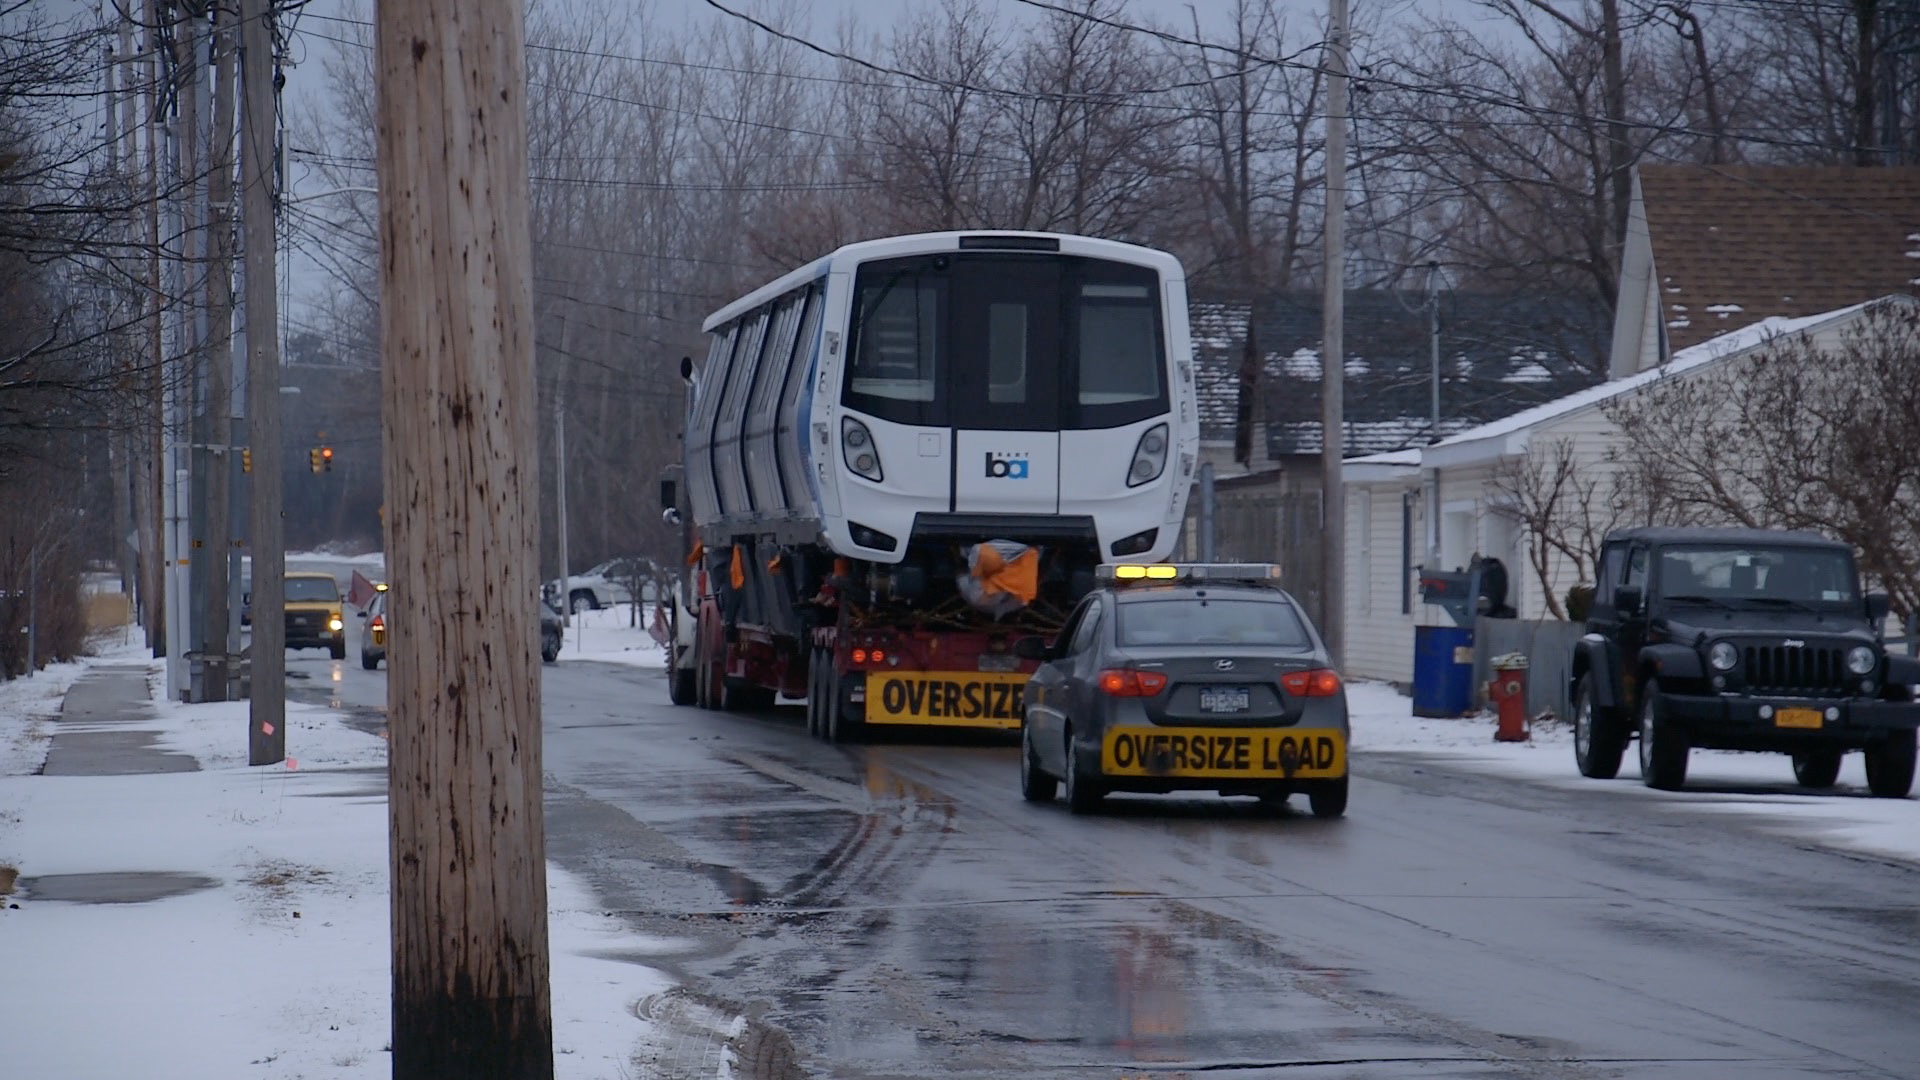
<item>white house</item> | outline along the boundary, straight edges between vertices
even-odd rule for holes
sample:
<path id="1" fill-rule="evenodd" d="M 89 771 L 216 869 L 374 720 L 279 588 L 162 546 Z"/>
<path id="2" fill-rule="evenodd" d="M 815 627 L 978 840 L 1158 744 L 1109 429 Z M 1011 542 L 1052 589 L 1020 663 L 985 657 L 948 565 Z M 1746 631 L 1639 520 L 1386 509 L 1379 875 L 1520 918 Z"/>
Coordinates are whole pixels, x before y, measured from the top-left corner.
<path id="1" fill-rule="evenodd" d="M 1542 587 L 1526 555 L 1529 538 L 1519 518 L 1507 511 L 1493 479 L 1504 464 L 1525 458 L 1531 446 L 1566 441 L 1581 472 L 1609 470 L 1608 449 L 1621 435 L 1601 406 L 1664 380 L 1688 378 L 1712 366 L 1733 362 L 1783 338 L 1803 337 L 1816 346 L 1832 346 L 1846 329 L 1864 317 L 1866 303 L 1800 318 L 1772 317 L 1674 353 L 1665 365 L 1607 382 L 1499 420 L 1462 431 L 1428 447 L 1351 459 L 1346 464 L 1348 534 L 1345 666 L 1350 675 L 1406 683 L 1412 680 L 1414 629 L 1424 625 L 1453 625 L 1443 609 L 1422 603 L 1416 586 L 1419 566 L 1460 569 L 1476 554 L 1498 556 L 1509 569 L 1509 602 L 1523 620 L 1551 617 Z M 1548 576 L 1556 596 L 1578 583 L 1571 563 L 1556 559 Z M 1904 295 L 1887 302 L 1917 303 Z"/>

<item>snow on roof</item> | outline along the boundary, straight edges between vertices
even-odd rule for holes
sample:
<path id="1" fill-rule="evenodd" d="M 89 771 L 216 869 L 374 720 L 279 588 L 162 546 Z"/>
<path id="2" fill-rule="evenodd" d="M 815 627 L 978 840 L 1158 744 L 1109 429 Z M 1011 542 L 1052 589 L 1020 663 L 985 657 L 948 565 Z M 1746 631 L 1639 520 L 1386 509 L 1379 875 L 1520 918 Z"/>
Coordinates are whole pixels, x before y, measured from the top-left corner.
<path id="1" fill-rule="evenodd" d="M 1530 361 L 1518 367 L 1501 377 L 1502 382 L 1513 384 L 1527 384 L 1549 382 L 1553 377 L 1552 372 L 1537 361 Z"/>
<path id="2" fill-rule="evenodd" d="M 1674 353 L 1666 364 L 1620 379 L 1609 381 L 1497 420 L 1459 432 L 1434 444 L 1433 450 L 1463 445 L 1508 435 L 1588 407 L 1711 362 L 1749 350 L 1778 337 L 1798 333 L 1856 312 L 1877 301 L 1870 301 L 1829 312 L 1794 318 L 1773 316 Z"/>
<path id="3" fill-rule="evenodd" d="M 1301 379 L 1320 380 L 1323 367 L 1318 349 L 1303 347 L 1298 349 L 1282 362 L 1281 369 L 1288 376 Z"/>

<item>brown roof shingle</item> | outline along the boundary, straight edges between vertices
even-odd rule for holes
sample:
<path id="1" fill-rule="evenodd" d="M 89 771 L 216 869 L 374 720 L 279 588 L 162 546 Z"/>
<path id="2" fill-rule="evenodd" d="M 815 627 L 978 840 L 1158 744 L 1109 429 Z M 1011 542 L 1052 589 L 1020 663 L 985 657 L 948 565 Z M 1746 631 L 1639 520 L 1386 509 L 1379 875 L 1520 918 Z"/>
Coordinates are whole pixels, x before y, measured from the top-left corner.
<path id="1" fill-rule="evenodd" d="M 1638 168 L 1661 307 L 1671 349 L 1681 349 L 1769 316 L 1807 316 L 1890 294 L 1920 294 L 1920 167 L 1871 168 L 1647 165 Z"/>

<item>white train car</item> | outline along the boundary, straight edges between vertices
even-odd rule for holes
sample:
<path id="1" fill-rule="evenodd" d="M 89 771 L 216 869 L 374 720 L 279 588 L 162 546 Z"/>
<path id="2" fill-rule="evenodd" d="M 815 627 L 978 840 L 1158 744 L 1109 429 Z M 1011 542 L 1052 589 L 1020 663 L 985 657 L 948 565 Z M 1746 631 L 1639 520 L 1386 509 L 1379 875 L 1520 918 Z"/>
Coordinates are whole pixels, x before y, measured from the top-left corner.
<path id="1" fill-rule="evenodd" d="M 843 604 L 818 605 L 821 585 L 837 596 L 860 590 L 859 613 L 869 623 L 922 624 L 964 593 L 968 551 L 985 541 L 1038 552 L 1040 589 L 1025 612 L 1036 625 L 1064 614 L 1104 562 L 1163 560 L 1177 543 L 1199 451 L 1183 269 L 1168 253 L 1118 242 L 1057 234 L 948 232 L 895 237 L 847 245 L 729 304 L 707 319 L 708 357 L 692 371 L 681 501 L 704 551 L 708 589 L 701 624 L 722 623 L 727 647 L 709 646 L 703 658 L 716 700 L 733 687 L 796 690 L 793 678 L 751 678 L 732 645 L 739 640 L 822 639 L 821 629 L 847 630 Z"/>

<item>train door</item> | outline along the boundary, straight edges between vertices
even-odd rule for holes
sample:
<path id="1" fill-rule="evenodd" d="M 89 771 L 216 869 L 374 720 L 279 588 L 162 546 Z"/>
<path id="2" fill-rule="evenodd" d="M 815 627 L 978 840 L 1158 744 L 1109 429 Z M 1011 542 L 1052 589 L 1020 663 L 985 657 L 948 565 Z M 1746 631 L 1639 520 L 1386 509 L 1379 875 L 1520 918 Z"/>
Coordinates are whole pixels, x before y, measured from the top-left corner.
<path id="1" fill-rule="evenodd" d="M 946 367 L 946 388 L 952 434 L 953 507 L 957 512 L 1058 513 L 1061 478 L 1060 441 L 1061 342 L 1060 305 L 1063 267 L 1059 259 L 979 258 L 956 259 L 948 330 L 955 362 Z"/>

